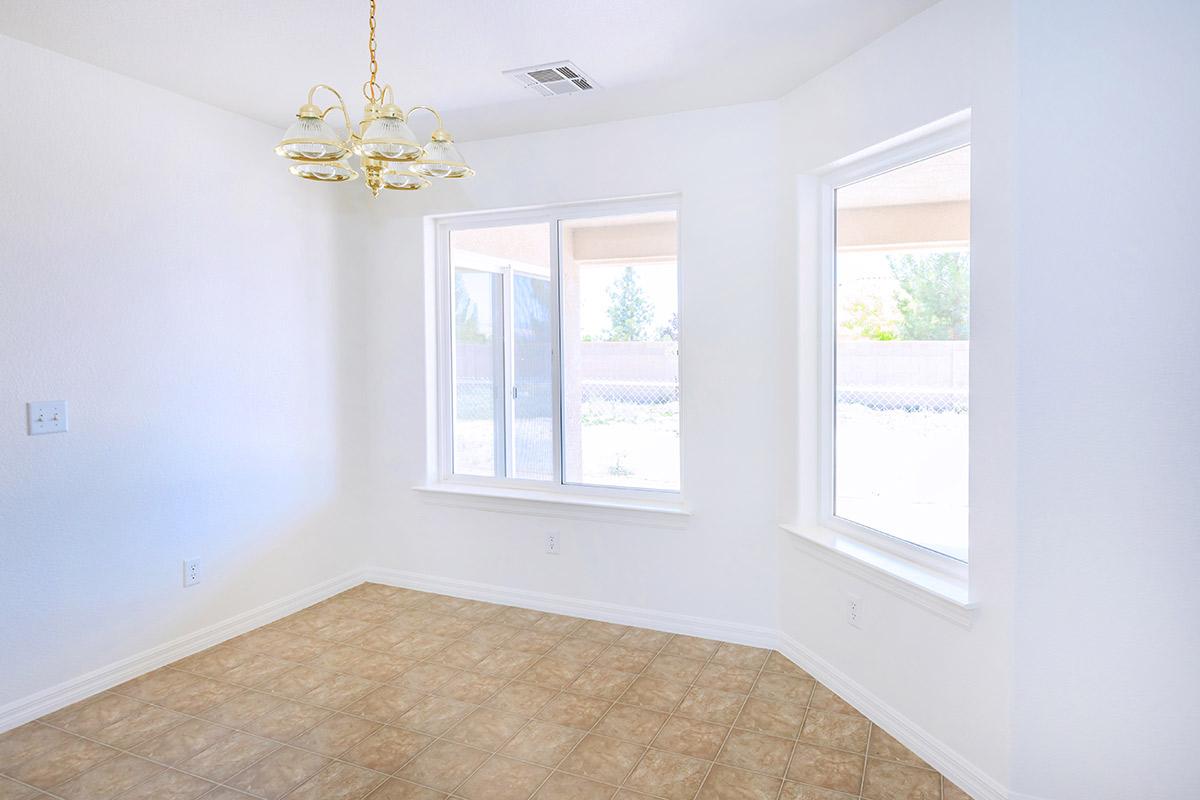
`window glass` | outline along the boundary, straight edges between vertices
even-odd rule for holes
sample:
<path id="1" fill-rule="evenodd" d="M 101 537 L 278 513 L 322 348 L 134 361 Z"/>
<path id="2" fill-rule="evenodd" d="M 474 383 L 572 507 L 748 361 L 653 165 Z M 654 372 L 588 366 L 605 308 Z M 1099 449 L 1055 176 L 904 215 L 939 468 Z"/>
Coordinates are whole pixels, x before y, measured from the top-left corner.
<path id="1" fill-rule="evenodd" d="M 553 405 L 552 376 L 551 291 L 549 274 L 516 273 L 513 277 L 514 362 L 514 471 L 514 477 L 544 480 L 554 479 L 553 448 Z"/>
<path id="2" fill-rule="evenodd" d="M 667 490 L 679 489 L 679 428 L 677 227 L 674 211 L 626 216 L 564 221 L 561 225 L 563 325 L 563 460 L 565 481 L 571 483 Z"/>
<path id="3" fill-rule="evenodd" d="M 477 218 L 449 231 L 448 261 L 451 274 L 453 410 L 451 428 L 454 475 L 566 484 L 675 491 L 680 490 L 678 236 L 675 211 L 561 219 L 551 211 L 543 221 L 517 225 L 479 226 Z"/>
<path id="4" fill-rule="evenodd" d="M 466 475 L 498 477 L 523 474 L 534 477 L 550 474 L 546 465 L 553 451 L 548 422 L 549 326 L 550 226 L 542 224 L 465 228 L 450 232 L 450 264 L 453 275 L 454 351 L 454 473 Z"/>
<path id="5" fill-rule="evenodd" d="M 500 474 L 501 458 L 496 458 L 503 435 L 503 364 L 502 279 L 499 274 L 458 267 L 454 270 L 454 408 L 455 422 L 454 471 L 462 475 L 493 476 Z"/>
<path id="6" fill-rule="evenodd" d="M 967 559 L 970 290 L 970 147 L 963 147 L 836 189 L 836 311 L 834 457 L 834 515 L 963 561 Z"/>

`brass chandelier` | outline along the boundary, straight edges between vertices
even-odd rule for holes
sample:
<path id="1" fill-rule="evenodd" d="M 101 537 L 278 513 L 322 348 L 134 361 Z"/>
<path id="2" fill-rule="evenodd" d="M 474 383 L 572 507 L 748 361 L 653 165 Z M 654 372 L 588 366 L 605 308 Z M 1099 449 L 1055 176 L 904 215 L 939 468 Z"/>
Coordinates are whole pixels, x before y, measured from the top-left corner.
<path id="1" fill-rule="evenodd" d="M 440 113 L 428 106 L 415 106 L 406 112 L 396 103 L 392 86 L 377 84 L 375 0 L 370 0 L 369 34 L 370 78 L 362 87 L 367 103 L 356 133 L 340 93 L 326 84 L 317 84 L 309 90 L 307 100 L 300 108 L 296 120 L 286 131 L 274 152 L 292 161 L 290 172 L 298 177 L 323 182 L 342 182 L 356 179 L 360 175 L 344 161 L 351 154 L 357 155 L 367 186 L 376 197 L 382 189 L 410 191 L 429 187 L 431 179 L 458 179 L 474 175 L 443 125 Z M 420 145 L 406 120 L 419 110 L 434 116 L 436 127 L 427 143 Z M 340 135 L 324 118 L 335 109 L 340 111 L 345 122 L 345 136 Z M 323 109 L 313 101 L 318 90 L 324 90 L 336 97 L 337 103 Z"/>

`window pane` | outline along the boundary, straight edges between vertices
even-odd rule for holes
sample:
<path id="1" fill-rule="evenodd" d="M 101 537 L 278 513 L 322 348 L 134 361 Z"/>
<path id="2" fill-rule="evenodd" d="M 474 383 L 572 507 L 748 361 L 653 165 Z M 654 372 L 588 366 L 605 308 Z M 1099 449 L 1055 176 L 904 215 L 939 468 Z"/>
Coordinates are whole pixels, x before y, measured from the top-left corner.
<path id="1" fill-rule="evenodd" d="M 676 491 L 680 488 L 679 435 L 677 222 L 674 211 L 563 221 L 560 228 L 563 360 L 563 461 L 565 482 Z"/>
<path id="2" fill-rule="evenodd" d="M 549 275 L 535 275 L 515 273 L 513 279 L 514 359 L 514 476 L 522 479 L 554 480 L 553 445 L 551 322 L 552 307 Z"/>
<path id="3" fill-rule="evenodd" d="M 836 193 L 836 303 L 834 507 L 835 515 L 962 560 L 967 559 L 970 148 L 964 147 L 840 188 Z"/>
<path id="4" fill-rule="evenodd" d="M 493 476 L 502 474 L 503 460 L 503 366 L 502 281 L 501 274 L 473 270 L 456 266 L 454 272 L 454 473 L 470 475 Z"/>
<path id="5" fill-rule="evenodd" d="M 462 229 L 450 232 L 450 258 L 455 277 L 455 371 L 456 399 L 454 441 L 456 474 L 553 480 L 551 362 L 550 224 L 535 224 Z"/>

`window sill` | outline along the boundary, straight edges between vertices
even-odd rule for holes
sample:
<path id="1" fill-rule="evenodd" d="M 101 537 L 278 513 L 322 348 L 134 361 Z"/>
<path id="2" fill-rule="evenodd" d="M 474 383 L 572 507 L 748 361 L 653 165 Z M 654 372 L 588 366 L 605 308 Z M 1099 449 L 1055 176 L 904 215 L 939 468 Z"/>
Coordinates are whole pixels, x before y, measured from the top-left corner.
<path id="1" fill-rule="evenodd" d="M 618 523 L 627 523 L 655 527 L 680 528 L 686 526 L 691 514 L 682 503 L 649 502 L 617 497 L 517 489 L 489 486 L 470 486 L 445 482 L 416 486 L 414 490 L 423 494 L 425 501 L 431 504 L 505 513 Z"/>
<path id="2" fill-rule="evenodd" d="M 785 524 L 779 526 L 792 535 L 796 548 L 842 570 L 871 583 L 964 627 L 971 627 L 977 604 L 970 601 L 967 582 L 941 573 L 870 545 L 859 540 L 822 527 L 808 528 Z"/>

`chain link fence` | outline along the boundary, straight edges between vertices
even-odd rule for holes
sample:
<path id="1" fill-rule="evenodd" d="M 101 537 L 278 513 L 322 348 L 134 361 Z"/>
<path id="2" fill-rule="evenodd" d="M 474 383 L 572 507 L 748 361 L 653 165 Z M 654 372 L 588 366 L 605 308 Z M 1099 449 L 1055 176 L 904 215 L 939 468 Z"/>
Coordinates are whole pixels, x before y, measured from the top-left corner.
<path id="1" fill-rule="evenodd" d="M 874 411 L 893 411 L 968 414 L 968 394 L 966 389 L 910 387 L 849 386 L 837 388 L 836 399 L 838 406 L 861 406 Z"/>

